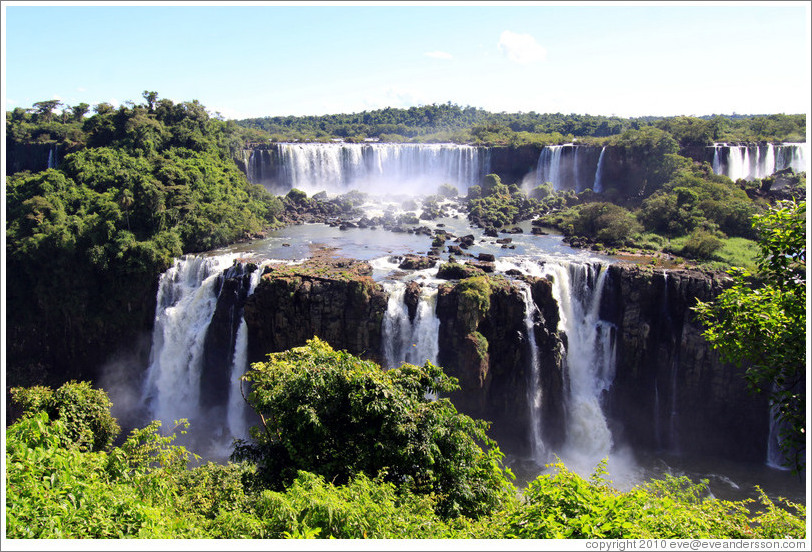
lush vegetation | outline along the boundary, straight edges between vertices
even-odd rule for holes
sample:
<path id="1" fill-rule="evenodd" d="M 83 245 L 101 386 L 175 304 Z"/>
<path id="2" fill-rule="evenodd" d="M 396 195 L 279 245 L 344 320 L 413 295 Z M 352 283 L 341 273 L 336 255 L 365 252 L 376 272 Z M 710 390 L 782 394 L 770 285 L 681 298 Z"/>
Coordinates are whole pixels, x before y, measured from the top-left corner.
<path id="1" fill-rule="evenodd" d="M 374 139 L 389 142 L 446 142 L 508 146 L 533 145 L 538 146 L 577 141 L 585 143 L 604 143 L 608 137 L 621 135 L 627 131 L 648 127 L 668 132 L 681 146 L 704 145 L 712 142 L 753 141 L 805 141 L 805 115 L 774 115 L 685 117 L 651 117 L 627 118 L 554 113 L 494 113 L 468 106 L 462 107 L 450 102 L 402 109 L 388 108 L 357 113 L 316 116 L 282 116 L 247 119 L 238 122 L 242 127 L 266 134 L 271 141 L 328 141 L 332 139 L 351 141 Z"/>
<path id="2" fill-rule="evenodd" d="M 110 353 L 151 321 L 157 277 L 182 253 L 203 251 L 261 233 L 267 227 L 276 223 L 283 205 L 260 186 L 250 184 L 230 156 L 245 140 L 236 125 L 211 117 L 197 101 L 177 104 L 147 92 L 147 104 L 113 107 L 100 103 L 92 116 L 86 117 L 87 105 L 55 115 L 56 102 L 40 102 L 35 113 L 18 110 L 6 115 L 9 138 L 17 148 L 49 140 L 65 146 L 58 168 L 33 173 L 25 171 L 9 175 L 6 184 L 7 215 L 8 309 L 16 314 L 9 322 L 9 353 L 10 381 L 20 381 L 17 376 L 42 380 L 48 375 L 61 379 L 92 377 L 83 365 L 100 361 L 87 355 Z"/>
<path id="3" fill-rule="evenodd" d="M 539 217 L 533 224 L 555 227 L 560 230 L 573 245 L 617 252 L 623 251 L 647 254 L 660 253 L 701 264 L 714 269 L 724 269 L 734 266 L 755 269 L 758 232 L 752 225 L 753 217 L 765 212 L 776 201 L 806 195 L 806 173 L 784 177 L 791 183 L 779 192 L 769 192 L 774 176 L 762 180 L 733 182 L 725 176 L 715 174 L 707 164 L 698 164 L 678 155 L 665 154 L 666 165 L 656 177 L 657 187 L 648 186 L 648 192 L 635 198 L 627 198 L 621 203 L 609 202 L 606 194 L 598 195 L 589 190 L 576 194 L 570 191 L 547 194 L 538 207 Z"/>
<path id="4" fill-rule="evenodd" d="M 737 269 L 731 272 L 734 283 L 712 302 L 699 304 L 696 310 L 706 329 L 703 336 L 729 361 L 747 365 L 746 378 L 755 392 L 769 391 L 776 418 L 781 422 L 780 444 L 791 465 L 799 470 L 805 465 L 806 419 L 805 380 L 806 360 L 806 202 L 792 203 L 781 206 L 755 218 L 754 226 L 759 235 L 760 251 L 757 274 L 751 275 L 747 270 Z"/>
<path id="5" fill-rule="evenodd" d="M 526 192 L 492 174 L 467 192 L 469 219 L 491 232 L 529 218 L 562 229 L 570 243 L 600 249 L 670 253 L 708 263 L 751 267 L 756 276 L 736 271 L 732 288 L 713 305 L 699 307 L 708 325 L 707 337 L 730 360 L 748 363 L 752 388 L 770 389 L 785 430 L 782 443 L 797 462 L 802 456 L 805 404 L 805 203 L 771 212 L 770 178 L 755 183 L 733 182 L 679 155 L 680 149 L 722 140 L 802 140 L 806 120 L 800 116 L 623 119 L 554 114 L 496 114 L 450 105 L 309 118 L 275 118 L 238 123 L 210 116 L 197 101 L 175 104 L 147 91 L 142 105 L 68 107 L 57 113 L 59 102 L 47 101 L 7 113 L 7 146 L 18 154 L 28 148 L 59 146 L 59 164 L 40 173 L 18 172 L 7 177 L 7 237 L 8 377 L 9 383 L 93 378 L 93 369 L 152 323 L 157 277 L 182 253 L 201 251 L 260 234 L 265 228 L 307 214 L 355 216 L 362 197 L 356 194 L 330 199 L 293 190 L 280 199 L 249 183 L 234 161 L 246 143 L 268 140 L 382 139 L 536 146 L 575 140 L 621 147 L 634 169 L 634 198 L 554 191 L 548 183 Z M 622 493 L 603 479 L 600 465 L 590 482 L 560 466 L 519 493 L 483 423 L 459 414 L 447 400 L 429 401 L 425 394 L 452 392 L 456 383 L 430 364 L 386 371 L 315 340 L 302 348 L 275 355 L 249 372 L 251 404 L 264 421 L 248 442 L 237 443 L 233 464 L 189 467 L 196 457 L 161 434 L 158 422 L 132 432 L 119 446 L 112 446 L 119 431 L 106 394 L 84 383 L 16 388 L 11 393 L 23 415 L 7 429 L 7 535 L 16 538 L 64 537 L 237 538 L 320 537 L 324 538 L 803 537 L 805 509 L 796 505 L 730 503 L 708 498 L 705 485 L 673 477 Z M 461 296 L 473 314 L 487 309 L 487 278 L 466 279 Z M 439 196 L 424 203 L 428 218 L 440 215 Z M 805 193 L 805 175 L 796 175 L 790 196 Z M 467 269 L 453 262 L 442 267 L 447 278 Z M 472 330 L 469 336 L 485 349 L 484 337 Z M 457 191 L 446 185 L 439 195 L 456 197 Z M 401 224 L 419 224 L 412 215 Z"/>
<path id="6" fill-rule="evenodd" d="M 458 388 L 440 369 L 428 363 L 422 367 L 407 365 L 384 372 L 376 364 L 333 349 L 315 337 L 307 346 L 269 355 L 268 362 L 255 364 L 245 377 L 251 387 L 249 402 L 265 422 L 265 427 L 253 433 L 253 443 L 238 446 L 237 457 L 253 460 L 258 466 L 258 475 L 266 486 L 279 490 L 290 484 L 300 469 L 316 473 L 336 483 L 345 483 L 358 472 L 392 482 L 417 494 L 437 494 L 437 512 L 446 517 L 465 515 L 473 517 L 492 511 L 508 493 L 508 479 L 499 465 L 502 455 L 495 443 L 486 438 L 485 425 L 458 413 L 448 399 L 433 401 L 426 398 L 427 393 L 447 393 Z"/>
<path id="7" fill-rule="evenodd" d="M 263 418 L 263 425 L 253 430 L 253 442 L 238 444 L 234 462 L 223 465 L 208 463 L 191 467 L 196 457 L 184 448 L 173 444 L 174 434 L 162 435 L 158 421 L 133 431 L 119 446 L 111 446 L 107 438 L 113 434 L 107 396 L 83 384 L 69 383 L 57 389 L 15 389 L 14 395 L 23 402 L 23 415 L 8 427 L 6 439 L 6 524 L 8 538 L 530 538 L 805 538 L 805 506 L 762 496 L 759 501 L 728 502 L 709 497 L 706 481 L 695 483 L 684 477 L 652 481 L 626 492 L 618 492 L 606 478 L 602 463 L 588 481 L 558 464 L 520 491 L 514 487 L 496 446 L 484 436 L 485 425 L 457 413 L 446 399 L 428 400 L 424 393 L 450 390 L 456 383 L 435 366 L 405 366 L 389 372 L 313 340 L 307 346 L 272 356 L 245 377 L 256 385 L 249 400 Z M 180 421 L 174 431 L 183 431 L 187 423 Z"/>

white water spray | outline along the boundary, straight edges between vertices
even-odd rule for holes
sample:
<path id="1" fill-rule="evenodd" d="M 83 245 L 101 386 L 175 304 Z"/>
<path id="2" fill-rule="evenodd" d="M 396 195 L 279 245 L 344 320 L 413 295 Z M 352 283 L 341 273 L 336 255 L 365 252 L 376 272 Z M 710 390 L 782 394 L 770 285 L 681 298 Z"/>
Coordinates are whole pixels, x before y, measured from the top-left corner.
<path id="1" fill-rule="evenodd" d="M 539 157 L 537 171 L 537 185 L 541 185 L 547 182 L 552 182 L 554 190 L 558 191 L 562 183 L 560 170 L 563 145 L 555 145 L 553 146 L 547 146 L 543 147 Z"/>
<path id="2" fill-rule="evenodd" d="M 544 270 L 553 277 L 553 295 L 559 305 L 560 320 L 559 326 L 567 335 L 566 373 L 569 385 L 569 395 L 567 399 L 567 432 L 564 455 L 568 464 L 581 469 L 591 470 L 603 458 L 607 457 L 612 447 L 612 436 L 601 406 L 601 395 L 610 388 L 615 374 L 615 348 L 611 325 L 599 319 L 600 301 L 607 272 L 600 265 L 571 263 L 565 264 L 547 263 Z"/>
<path id="3" fill-rule="evenodd" d="M 449 183 L 458 187 L 463 194 L 470 185 L 479 184 L 489 170 L 490 160 L 487 148 L 453 144 L 355 144 L 345 143 L 323 144 L 303 144 L 279 143 L 277 166 L 263 168 L 263 176 L 275 181 L 276 186 L 283 189 L 298 188 L 312 194 L 323 190 L 333 193 L 343 193 L 353 189 L 371 193 L 436 193 L 439 185 Z M 258 169 L 252 168 L 248 175 L 258 175 Z M 271 160 L 261 157 L 263 164 Z"/>
<path id="4" fill-rule="evenodd" d="M 177 260 L 160 278 L 149 365 L 143 392 L 144 400 L 149 407 L 153 419 L 161 420 L 165 426 L 181 418 L 194 418 L 199 411 L 200 382 L 201 366 L 206 333 L 216 306 L 217 296 L 215 288 L 219 274 L 234 262 L 235 253 L 213 257 L 185 257 Z"/>
<path id="5" fill-rule="evenodd" d="M 243 317 L 237 331 L 230 379 L 231 383 L 229 393 L 227 411 L 227 422 L 231 436 L 235 438 L 244 438 L 248 436 L 248 424 L 246 416 L 247 407 L 241 391 L 240 378 L 248 370 L 248 335 L 246 322 Z M 247 296 L 252 295 L 261 278 L 264 267 L 271 261 L 263 261 L 251 275 Z"/>
<path id="6" fill-rule="evenodd" d="M 388 304 L 383 323 L 383 343 L 385 360 L 388 368 L 394 368 L 405 362 L 421 366 L 427 360 L 436 365 L 439 348 L 438 339 L 440 322 L 436 315 L 436 300 L 438 288 L 426 285 L 422 286 L 414 320 L 410 320 L 405 301 L 406 283 L 398 281 L 383 283 L 384 287 L 389 294 Z"/>

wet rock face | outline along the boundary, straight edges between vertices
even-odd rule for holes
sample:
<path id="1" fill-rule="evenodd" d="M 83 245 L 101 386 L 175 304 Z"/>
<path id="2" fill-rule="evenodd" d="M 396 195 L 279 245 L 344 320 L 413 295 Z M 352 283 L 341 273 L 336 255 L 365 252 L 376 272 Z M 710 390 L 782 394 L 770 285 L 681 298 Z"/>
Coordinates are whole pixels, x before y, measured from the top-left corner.
<path id="1" fill-rule="evenodd" d="M 316 335 L 334 347 L 367 358 L 377 359 L 377 352 L 381 350 L 381 326 L 387 303 L 387 296 L 382 287 L 371 280 L 372 267 L 366 262 L 343 259 L 316 259 L 297 265 L 268 266 L 255 291 L 246 301 L 245 312 L 249 342 L 249 359 L 254 362 L 263 360 L 266 354 L 304 345 L 307 340 Z"/>
<path id="2" fill-rule="evenodd" d="M 242 317 L 242 310 L 250 285 L 250 273 L 241 271 L 236 274 L 223 273 L 220 277 L 216 307 L 207 331 L 204 344 L 203 366 L 201 376 L 201 403 L 210 407 L 227 405 L 230 386 L 230 368 L 232 364 L 235 344 L 234 339 Z"/>
<path id="3" fill-rule="evenodd" d="M 421 286 L 417 281 L 412 281 L 407 284 L 404 296 L 404 302 L 406 305 L 410 321 L 413 322 L 416 316 L 421 292 Z"/>
<path id="4" fill-rule="evenodd" d="M 465 280 L 442 285 L 438 293 L 437 314 L 440 321 L 438 361 L 448 374 L 459 379 L 461 388 L 450 397 L 459 410 L 471 416 L 491 422 L 491 435 L 498 440 L 503 450 L 522 453 L 528 444 L 529 412 L 526 400 L 531 359 L 525 324 L 525 305 L 519 286 L 503 278 L 487 278 L 487 309 L 477 310 L 478 303 L 467 296 Z M 542 416 L 546 434 L 553 443 L 563 437 L 563 383 L 561 375 L 561 341 L 557 331 L 558 311 L 548 280 L 527 278 L 541 316 L 534 323 L 535 338 L 540 350 L 540 382 L 545 398 Z"/>
<path id="5" fill-rule="evenodd" d="M 657 271 L 634 265 L 616 264 L 610 266 L 600 316 L 617 325 L 617 373 L 607 401 L 607 410 L 614 423 L 615 440 L 649 448 L 716 455 L 743 460 L 763 461 L 765 457 L 769 420 L 766 397 L 750 395 L 743 377 L 744 369 L 723 362 L 702 335 L 703 328 L 695 319 L 691 309 L 698 300 L 707 302 L 717 296 L 729 280 L 723 275 L 687 270 Z"/>

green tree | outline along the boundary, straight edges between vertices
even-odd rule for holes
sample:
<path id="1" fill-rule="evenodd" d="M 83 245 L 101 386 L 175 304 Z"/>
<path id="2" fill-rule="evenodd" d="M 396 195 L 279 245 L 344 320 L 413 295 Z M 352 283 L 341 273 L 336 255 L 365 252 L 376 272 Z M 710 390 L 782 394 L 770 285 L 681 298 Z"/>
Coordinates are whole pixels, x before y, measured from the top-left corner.
<path id="1" fill-rule="evenodd" d="M 111 401 L 104 390 L 91 388 L 87 382 L 69 382 L 54 390 L 48 387 L 36 386 L 28 388 L 17 387 L 10 390 L 13 399 L 23 410 L 23 417 L 37 416 L 40 412 L 46 413 L 51 421 L 59 420 L 63 424 L 65 444 L 84 450 L 100 451 L 109 448 L 121 429 L 110 413 Z"/>
<path id="2" fill-rule="evenodd" d="M 32 105 L 36 108 L 36 115 L 41 121 L 50 122 L 53 118 L 53 111 L 60 106 L 63 105 L 61 101 L 57 100 L 48 100 L 46 101 L 37 102 Z"/>
<path id="3" fill-rule="evenodd" d="M 754 225 L 759 233 L 760 258 L 758 262 L 758 273 L 755 279 L 744 269 L 731 270 L 733 285 L 724 291 L 712 302 L 698 304 L 695 309 L 706 328 L 704 335 L 727 361 L 748 365 L 745 376 L 752 390 L 756 392 L 767 391 L 779 421 L 787 426 L 780 437 L 782 449 L 797 470 L 804 465 L 805 439 L 806 293 L 806 267 L 805 202 L 791 202 L 771 209 L 763 215 L 754 217 Z"/>
<path id="4" fill-rule="evenodd" d="M 74 121 L 81 122 L 86 114 L 89 112 L 90 108 L 89 104 L 85 103 L 81 103 L 72 107 L 71 110 Z"/>
<path id="5" fill-rule="evenodd" d="M 150 113 L 154 113 L 154 108 L 158 97 L 158 93 L 154 91 L 149 91 L 145 90 L 142 95 L 147 102 L 148 109 Z"/>
<path id="6" fill-rule="evenodd" d="M 269 355 L 268 362 L 255 364 L 243 379 L 252 385 L 248 401 L 262 419 L 263 426 L 252 430 L 253 442 L 237 445 L 235 458 L 255 461 L 266 485 L 280 489 L 290 484 L 299 470 L 310 471 L 338 484 L 345 484 L 356 474 L 378 477 L 419 494 L 434 494 L 438 499 L 437 512 L 448 517 L 463 515 L 474 517 L 491 512 L 515 490 L 501 464 L 502 453 L 485 432 L 487 424 L 458 413 L 448 399 L 430 400 L 426 393 L 447 393 L 457 388 L 456 381 L 428 362 L 422 367 L 405 364 L 389 371 L 342 351 L 335 351 L 326 343 L 315 337 L 305 346 Z"/>

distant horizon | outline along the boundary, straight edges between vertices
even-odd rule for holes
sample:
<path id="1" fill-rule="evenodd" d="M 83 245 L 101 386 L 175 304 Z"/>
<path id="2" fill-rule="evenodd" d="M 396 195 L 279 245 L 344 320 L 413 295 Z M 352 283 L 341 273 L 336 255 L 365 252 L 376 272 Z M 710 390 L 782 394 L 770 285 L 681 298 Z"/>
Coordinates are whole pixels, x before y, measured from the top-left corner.
<path id="1" fill-rule="evenodd" d="M 509 111 L 499 112 L 475 106 L 458 104 L 446 100 L 446 102 L 434 102 L 405 107 L 387 106 L 359 111 L 316 114 L 290 115 L 260 115 L 235 119 L 236 118 L 224 118 L 224 120 L 238 121 L 269 118 L 299 118 L 355 115 L 389 109 L 406 111 L 431 105 L 446 105 L 450 103 L 463 109 L 472 108 L 494 114 L 504 113 L 509 114 L 523 114 L 577 116 L 629 119 L 668 118 L 683 117 L 706 118 L 719 116 L 724 117 L 753 117 L 779 115 L 809 115 L 804 112 L 734 113 L 713 113 L 697 115 L 691 114 L 659 115 L 648 115 L 628 116 L 570 112 Z M 212 110 L 197 98 L 193 98 L 182 100 L 164 97 L 159 95 L 158 99 L 169 99 L 175 104 L 197 101 L 209 112 L 210 116 L 215 116 L 220 113 Z M 113 106 L 118 108 L 131 102 L 138 106 L 144 104 L 134 100 L 126 100 Z M 91 103 L 84 101 L 90 105 L 91 112 L 96 105 L 109 102 L 101 101 Z M 64 102 L 58 112 L 67 107 L 78 105 Z M 13 106 L 31 110 L 31 106 Z M 86 116 L 91 116 L 90 111 Z M 48 101 L 45 99 L 37 101 Z"/>
<path id="2" fill-rule="evenodd" d="M 55 98 L 69 105 L 140 102 L 142 90 L 153 90 L 176 103 L 195 100 L 227 120 L 355 114 L 390 107 L 400 109 L 453 102 L 495 113 L 571 114 L 635 119 L 649 117 L 782 114 L 808 114 L 811 106 L 810 2 L 692 4 L 674 1 L 636 4 L 609 2 L 423 3 L 300 3 L 256 2 L 236 5 L 212 3 L 100 2 L 88 5 L 3 1 L 3 65 L 2 102 L 5 111 Z"/>

